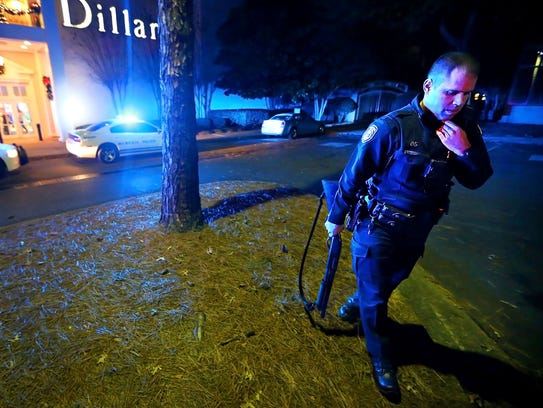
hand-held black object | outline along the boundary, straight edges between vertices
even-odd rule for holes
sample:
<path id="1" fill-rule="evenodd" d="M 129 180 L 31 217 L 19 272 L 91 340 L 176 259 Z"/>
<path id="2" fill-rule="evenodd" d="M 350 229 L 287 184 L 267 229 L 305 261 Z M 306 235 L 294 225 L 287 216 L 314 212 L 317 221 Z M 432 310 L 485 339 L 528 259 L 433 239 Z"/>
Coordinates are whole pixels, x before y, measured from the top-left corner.
<path id="1" fill-rule="evenodd" d="M 320 312 L 320 316 L 324 319 L 333 282 L 338 265 L 342 247 L 342 243 L 340 234 L 328 237 L 327 242 L 329 250 L 325 273 L 320 286 L 316 303 L 316 307 Z M 322 180 L 322 183 L 326 200 L 328 211 L 331 209 L 338 186 L 338 182 L 336 181 Z"/>
<path id="2" fill-rule="evenodd" d="M 339 234 L 332 237 L 329 237 L 327 241 L 329 248 L 328 257 L 324 277 L 321 282 L 316 303 L 316 307 L 320 312 L 320 316 L 324 319 L 333 282 L 337 268 L 342 246 L 341 236 Z"/>

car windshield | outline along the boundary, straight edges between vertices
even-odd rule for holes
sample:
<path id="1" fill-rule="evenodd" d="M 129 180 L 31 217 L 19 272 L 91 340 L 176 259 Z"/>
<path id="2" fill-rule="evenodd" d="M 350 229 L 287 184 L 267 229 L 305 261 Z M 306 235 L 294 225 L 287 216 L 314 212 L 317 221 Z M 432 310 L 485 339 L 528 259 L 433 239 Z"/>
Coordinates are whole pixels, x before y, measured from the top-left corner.
<path id="1" fill-rule="evenodd" d="M 97 123 L 86 128 L 83 130 L 92 131 L 96 131 L 107 125 L 111 124 L 112 122 L 110 119 L 109 121 L 105 121 Z"/>
<path id="2" fill-rule="evenodd" d="M 272 117 L 272 119 L 279 120 L 289 120 L 292 116 L 292 114 L 279 114 Z"/>

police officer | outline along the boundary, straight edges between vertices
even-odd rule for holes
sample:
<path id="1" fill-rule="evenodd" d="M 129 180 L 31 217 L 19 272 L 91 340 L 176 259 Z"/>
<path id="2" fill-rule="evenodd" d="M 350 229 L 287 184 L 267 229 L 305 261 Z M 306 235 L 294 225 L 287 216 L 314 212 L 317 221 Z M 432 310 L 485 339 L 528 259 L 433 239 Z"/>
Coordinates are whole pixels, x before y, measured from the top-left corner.
<path id="1" fill-rule="evenodd" d="M 365 337 L 366 347 L 372 362 L 374 380 L 380 392 L 387 397 L 399 397 L 400 391 L 391 347 L 390 324 L 387 311 L 389 298 L 398 285 L 409 276 L 418 258 L 422 256 L 426 240 L 432 228 L 448 210 L 450 190 L 454 183 L 452 179 L 472 190 L 483 185 L 493 173 L 488 153 L 482 137 L 482 132 L 470 107 L 465 105 L 476 85 L 479 73 L 479 64 L 471 55 L 459 52 L 449 52 L 439 57 L 432 66 L 423 84 L 423 92 L 415 97 L 410 104 L 377 119 L 366 129 L 339 179 L 339 187 L 329 212 L 325 226 L 330 236 L 337 235 L 343 230 L 347 214 L 354 208 L 358 207 L 351 244 L 352 262 L 358 289 L 339 310 L 339 317 L 352 323 L 360 319 Z"/>

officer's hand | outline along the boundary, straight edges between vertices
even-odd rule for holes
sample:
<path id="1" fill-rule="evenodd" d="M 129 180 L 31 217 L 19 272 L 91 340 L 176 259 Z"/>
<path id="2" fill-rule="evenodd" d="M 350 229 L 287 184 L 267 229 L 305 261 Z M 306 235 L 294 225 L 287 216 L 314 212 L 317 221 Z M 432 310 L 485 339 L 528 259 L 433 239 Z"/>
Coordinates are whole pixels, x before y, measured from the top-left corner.
<path id="1" fill-rule="evenodd" d="M 471 146 L 471 145 L 467 137 L 466 132 L 452 121 L 445 121 L 443 125 L 436 132 L 443 145 L 458 156 L 463 156 L 466 150 L 468 150 Z"/>
<path id="2" fill-rule="evenodd" d="M 343 224 L 339 225 L 326 221 L 325 223 L 325 227 L 330 237 L 335 236 L 340 234 L 344 228 L 344 226 Z"/>

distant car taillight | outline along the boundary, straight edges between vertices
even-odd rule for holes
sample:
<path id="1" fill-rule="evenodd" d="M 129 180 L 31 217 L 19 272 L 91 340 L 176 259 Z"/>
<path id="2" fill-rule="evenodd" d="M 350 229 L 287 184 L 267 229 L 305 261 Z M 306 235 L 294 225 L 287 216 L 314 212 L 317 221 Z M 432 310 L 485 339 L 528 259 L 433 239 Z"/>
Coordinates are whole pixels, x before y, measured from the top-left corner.
<path id="1" fill-rule="evenodd" d="M 69 138 L 75 141 L 76 142 L 80 143 L 81 142 L 81 138 L 78 136 L 74 134 L 69 134 Z"/>

